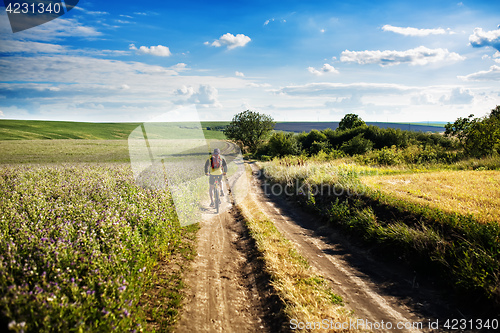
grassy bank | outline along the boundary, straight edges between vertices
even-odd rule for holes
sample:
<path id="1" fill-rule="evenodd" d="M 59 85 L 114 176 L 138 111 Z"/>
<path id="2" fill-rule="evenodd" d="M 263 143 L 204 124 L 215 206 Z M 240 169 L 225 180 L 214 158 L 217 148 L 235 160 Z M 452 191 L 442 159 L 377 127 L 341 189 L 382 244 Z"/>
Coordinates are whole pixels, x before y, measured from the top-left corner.
<path id="1" fill-rule="evenodd" d="M 482 181 L 492 178 L 491 182 L 496 183 L 499 177 L 498 172 L 470 171 L 447 174 L 460 177 L 447 181 L 464 183 L 476 179 L 477 184 L 469 186 L 463 184 L 457 187 L 468 189 L 461 202 L 479 203 L 486 202 L 494 206 L 486 211 L 477 211 L 471 215 L 452 207 L 448 209 L 453 190 L 439 196 L 436 192 L 425 193 L 422 184 L 428 182 L 428 187 L 441 188 L 447 189 L 442 177 L 433 177 L 426 169 L 415 175 L 407 169 L 379 168 L 334 162 L 323 162 L 304 160 L 283 159 L 264 163 L 265 174 L 271 182 L 278 183 L 287 188 L 297 201 L 313 210 L 328 223 L 338 226 L 373 247 L 383 256 L 410 262 L 416 270 L 441 276 L 441 282 L 456 290 L 470 303 L 500 305 L 500 227 L 494 213 L 500 210 L 496 199 L 498 188 L 485 190 Z M 388 179 L 398 180 L 402 177 L 420 177 L 422 183 L 416 183 L 413 189 L 400 183 L 397 190 L 391 191 L 383 185 L 374 186 Z M 431 200 L 432 204 L 422 203 Z M 376 176 L 384 173 L 388 176 Z"/>
<path id="2" fill-rule="evenodd" d="M 283 331 L 288 331 L 291 319 L 312 325 L 320 323 L 326 318 L 330 319 L 334 322 L 348 322 L 350 317 L 343 305 L 343 301 L 341 297 L 333 293 L 328 284 L 321 276 L 315 274 L 305 258 L 300 255 L 292 243 L 281 235 L 274 225 L 259 209 L 259 207 L 250 194 L 246 201 L 241 204 L 239 208 L 252 237 L 256 242 L 258 250 L 262 255 L 267 273 L 270 275 L 273 287 L 284 304 L 284 315 L 287 320 L 283 327 Z M 322 332 L 321 328 L 314 331 Z M 349 330 L 341 330 L 346 333 Z"/>

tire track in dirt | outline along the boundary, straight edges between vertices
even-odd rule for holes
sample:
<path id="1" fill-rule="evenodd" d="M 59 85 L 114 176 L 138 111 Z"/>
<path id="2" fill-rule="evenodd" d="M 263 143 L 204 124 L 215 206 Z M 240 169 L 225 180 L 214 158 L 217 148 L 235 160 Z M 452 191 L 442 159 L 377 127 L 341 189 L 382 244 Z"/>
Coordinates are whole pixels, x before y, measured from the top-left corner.
<path id="1" fill-rule="evenodd" d="M 270 288 L 253 241 L 249 235 L 245 226 L 232 207 L 233 201 L 224 181 L 226 196 L 222 197 L 221 214 L 216 214 L 214 208 L 205 208 L 197 235 L 197 256 L 194 260 L 190 269 L 185 274 L 186 293 L 181 312 L 181 317 L 175 328 L 175 332 L 274 332 L 273 323 L 270 322 L 277 303 Z M 239 172 L 228 180 L 231 184 L 245 170 L 242 163 Z M 222 154 L 234 149 L 232 145 L 227 145 Z M 208 207 L 208 202 L 203 206 Z"/>
<path id="2" fill-rule="evenodd" d="M 353 310 L 357 318 L 374 323 L 390 323 L 395 327 L 398 322 L 412 326 L 399 330 L 394 328 L 376 331 L 399 332 L 439 332 L 429 329 L 429 320 L 434 321 L 437 313 L 443 312 L 444 305 L 436 300 L 437 296 L 432 290 L 418 289 L 415 276 L 408 275 L 403 269 L 398 270 L 371 259 L 369 254 L 352 245 L 336 232 L 326 227 L 317 225 L 315 221 L 317 218 L 297 209 L 281 197 L 273 196 L 268 186 L 267 195 L 264 191 L 262 180 L 255 175 L 260 174 L 259 169 L 254 163 L 250 163 L 254 174 L 250 191 L 253 198 L 259 205 L 261 209 L 275 225 L 282 234 L 296 245 L 299 251 L 322 276 L 331 282 L 332 287 L 335 292 L 342 296 L 348 309 Z M 325 235 L 320 235 L 323 229 Z"/>

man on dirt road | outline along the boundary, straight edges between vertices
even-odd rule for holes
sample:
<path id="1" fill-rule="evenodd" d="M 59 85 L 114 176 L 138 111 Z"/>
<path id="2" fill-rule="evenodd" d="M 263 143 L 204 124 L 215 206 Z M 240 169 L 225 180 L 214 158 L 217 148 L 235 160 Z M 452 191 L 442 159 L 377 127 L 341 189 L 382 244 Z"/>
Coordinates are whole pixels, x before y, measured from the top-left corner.
<path id="1" fill-rule="evenodd" d="M 225 175 L 227 171 L 227 165 L 226 161 L 220 154 L 220 148 L 215 148 L 210 158 L 206 161 L 205 166 L 205 175 L 210 176 L 209 181 L 210 188 L 209 189 L 209 193 L 211 201 L 210 207 L 214 207 L 214 200 L 213 196 L 215 179 L 218 178 L 220 186 L 220 196 L 224 196 L 222 184 L 222 175 Z M 220 200 L 219 198 L 215 198 L 216 200 Z"/>

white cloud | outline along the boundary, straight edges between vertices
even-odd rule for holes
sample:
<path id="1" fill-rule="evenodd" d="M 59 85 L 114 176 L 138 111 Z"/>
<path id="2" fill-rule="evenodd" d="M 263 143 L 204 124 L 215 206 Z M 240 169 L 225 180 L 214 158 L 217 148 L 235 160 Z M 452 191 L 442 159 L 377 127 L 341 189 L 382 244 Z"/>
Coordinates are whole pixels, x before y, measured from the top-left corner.
<path id="1" fill-rule="evenodd" d="M 450 95 L 441 97 L 440 100 L 443 104 L 469 104 L 473 102 L 474 96 L 470 90 L 469 89 L 459 88 L 453 88 Z"/>
<path id="2" fill-rule="evenodd" d="M 475 28 L 473 34 L 469 36 L 469 41 L 471 46 L 475 47 L 479 47 L 490 46 L 500 51 L 500 29 L 491 31 L 485 31 L 481 28 Z"/>
<path id="3" fill-rule="evenodd" d="M 87 14 L 94 15 L 106 15 L 110 14 L 108 12 L 100 11 L 90 11 L 86 9 L 81 7 L 82 6 L 76 6 L 72 8 L 85 13 Z M 119 15 L 122 16 L 124 15 Z"/>
<path id="4" fill-rule="evenodd" d="M 332 73 L 337 74 L 340 72 L 332 66 L 328 64 L 324 64 L 322 68 L 318 70 L 313 67 L 308 67 L 308 71 L 313 74 L 318 76 L 322 75 L 326 73 Z"/>
<path id="5" fill-rule="evenodd" d="M 180 72 L 185 71 L 189 69 L 187 66 L 187 64 L 183 63 L 179 63 L 175 65 L 170 67 L 171 69 L 177 71 L 175 72 Z"/>
<path id="6" fill-rule="evenodd" d="M 10 40 L 1 40 L 0 49 L 0 53 L 62 53 L 68 51 L 64 46 L 55 44 L 34 42 L 30 41 Z"/>
<path id="7" fill-rule="evenodd" d="M 172 55 L 168 47 L 160 45 L 156 46 L 147 47 L 145 46 L 140 46 L 138 49 L 134 44 L 130 44 L 129 47 L 130 50 L 134 50 L 139 54 L 147 54 L 156 56 L 167 57 Z"/>
<path id="8" fill-rule="evenodd" d="M 258 84 L 256 83 L 251 82 L 253 83 L 248 83 L 247 86 L 257 88 L 266 88 L 271 87 L 271 85 L 267 83 Z"/>
<path id="9" fill-rule="evenodd" d="M 235 75 L 239 77 L 244 77 L 245 76 L 244 73 L 237 71 L 236 70 Z"/>
<path id="10" fill-rule="evenodd" d="M 500 66 L 494 65 L 492 66 L 491 66 L 489 70 L 485 71 L 481 71 L 464 76 L 459 76 L 457 77 L 465 81 L 500 81 Z"/>
<path id="11" fill-rule="evenodd" d="M 217 40 L 215 41 L 210 45 L 217 47 L 227 46 L 227 49 L 231 50 L 237 47 L 243 47 L 252 40 L 247 36 L 243 34 L 238 34 L 235 36 L 230 33 L 227 33 L 223 35 Z M 207 42 L 204 43 L 207 45 Z"/>
<path id="12" fill-rule="evenodd" d="M 188 96 L 188 97 L 192 96 L 195 92 L 193 87 L 190 87 L 184 86 L 176 90 L 176 94 L 180 96 Z"/>
<path id="13" fill-rule="evenodd" d="M 176 95 L 180 96 L 187 97 L 187 99 L 180 100 L 173 102 L 176 104 L 196 104 L 202 107 L 222 107 L 222 106 L 218 99 L 218 90 L 210 84 L 205 85 L 201 84 L 197 92 L 193 87 L 183 86 L 175 91 Z"/>
<path id="14" fill-rule="evenodd" d="M 286 23 L 287 21 L 287 20 L 282 18 L 280 19 L 273 18 L 266 20 L 263 25 L 266 26 L 270 24 L 271 22 L 275 22 L 276 21 L 282 23 Z"/>
<path id="15" fill-rule="evenodd" d="M 464 60 L 465 58 L 457 53 L 448 51 L 447 49 L 437 48 L 439 49 L 431 49 L 421 46 L 416 48 L 404 51 L 394 51 L 388 50 L 382 51 L 378 50 L 372 51 L 351 51 L 347 50 L 342 52 L 340 61 L 345 62 L 356 62 L 360 64 L 378 64 L 381 66 L 385 66 L 398 65 L 403 63 L 407 63 L 411 65 L 425 65 L 432 63 L 443 61 L 455 61 Z"/>
<path id="16" fill-rule="evenodd" d="M 151 82 L 154 76 L 162 77 L 178 75 L 178 71 L 174 68 L 169 68 L 161 66 L 149 65 L 138 62 L 127 62 L 121 61 L 78 56 L 65 56 L 67 55 L 55 56 L 42 55 L 37 57 L 37 61 L 33 61 L 31 57 L 20 57 L 16 56 L 0 58 L 0 76 L 5 81 L 15 81 L 56 82 L 77 83 L 82 84 L 99 82 L 101 85 L 114 84 L 119 81 L 122 84 L 128 81 L 138 81 L 147 76 Z"/>
<path id="17" fill-rule="evenodd" d="M 446 30 L 441 28 L 435 29 L 421 29 L 410 27 L 402 28 L 404 27 L 398 27 L 390 25 L 384 25 L 381 30 L 388 31 L 389 31 L 406 36 L 421 36 L 419 37 L 431 35 L 446 34 Z"/>
<path id="18" fill-rule="evenodd" d="M 436 104 L 436 102 L 433 96 L 428 93 L 421 93 L 421 94 L 414 96 L 411 99 L 411 103 L 414 105 L 431 105 Z"/>
<path id="19" fill-rule="evenodd" d="M 59 40 L 64 37 L 71 37 L 94 38 L 101 36 L 102 34 L 93 27 L 85 26 L 75 19 L 58 18 L 57 19 L 24 31 L 19 32 L 13 35 L 13 39 L 22 40 L 51 41 Z M 12 35 L 11 29 L 7 20 L 2 19 L 0 22 L 0 35 Z"/>
<path id="20" fill-rule="evenodd" d="M 334 83 L 324 82 L 322 83 L 311 83 L 303 85 L 287 86 L 275 91 L 275 93 L 296 96 L 336 96 L 345 97 L 346 94 L 352 94 L 353 92 L 357 92 L 367 94 L 401 94 L 401 92 L 416 90 L 417 88 L 402 85 L 394 84 L 370 83 L 353 83 L 349 84 L 341 83 Z"/>
<path id="21" fill-rule="evenodd" d="M 356 93 L 355 93 L 350 96 L 351 97 L 346 97 L 338 98 L 337 100 L 333 101 L 329 101 L 325 102 L 325 106 L 329 108 L 342 109 L 351 109 L 358 108 L 363 106 L 363 103 L 360 94 Z"/>
<path id="22" fill-rule="evenodd" d="M 4 117 L 5 116 L 3 112 L 3 111 L 0 110 L 0 117 Z"/>

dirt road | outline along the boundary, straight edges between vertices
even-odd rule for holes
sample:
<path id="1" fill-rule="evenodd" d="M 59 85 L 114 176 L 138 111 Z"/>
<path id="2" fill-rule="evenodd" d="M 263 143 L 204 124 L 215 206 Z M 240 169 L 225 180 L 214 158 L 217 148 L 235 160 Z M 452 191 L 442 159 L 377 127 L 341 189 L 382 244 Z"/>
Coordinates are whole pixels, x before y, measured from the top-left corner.
<path id="1" fill-rule="evenodd" d="M 370 254 L 349 242 L 335 231 L 316 224 L 313 217 L 297 209 L 284 199 L 266 194 L 261 180 L 254 176 L 250 181 L 251 185 L 249 192 L 260 208 L 275 224 L 285 237 L 291 240 L 300 252 L 318 272 L 330 282 L 335 292 L 343 297 L 347 307 L 370 328 L 385 323 L 384 329 L 376 331 L 397 332 L 437 332 L 441 330 L 429 329 L 429 324 L 443 318 L 461 318 L 460 313 L 439 300 L 437 293 L 432 287 L 427 287 L 428 281 L 406 269 L 371 259 Z M 274 317 L 279 309 L 279 303 L 272 294 L 267 277 L 263 275 L 262 263 L 257 259 L 258 255 L 243 223 L 231 208 L 231 197 L 226 195 L 223 199 L 222 209 L 229 208 L 217 216 L 213 208 L 207 208 L 198 235 L 198 255 L 186 277 L 187 295 L 183 306 L 181 319 L 176 327 L 176 332 L 274 332 L 283 325 L 283 319 Z M 258 170 L 256 165 L 251 164 L 253 171 Z"/>
<path id="2" fill-rule="evenodd" d="M 248 234 L 245 226 L 233 208 L 234 198 L 225 185 L 225 195 L 222 199 L 221 214 L 216 214 L 215 209 L 209 207 L 209 202 L 204 203 L 205 209 L 197 236 L 197 256 L 194 260 L 191 268 L 186 274 L 185 282 L 187 286 L 187 293 L 181 313 L 181 318 L 175 329 L 176 332 L 275 332 L 273 325 L 279 302 L 272 294 L 267 276 L 262 267 L 263 263 L 258 259 L 253 240 Z M 230 184 L 245 171 L 242 160 L 238 172 L 229 179 Z M 222 151 L 222 155 L 227 154 L 233 150 L 234 146 L 228 145 Z"/>

